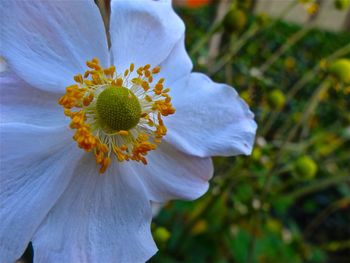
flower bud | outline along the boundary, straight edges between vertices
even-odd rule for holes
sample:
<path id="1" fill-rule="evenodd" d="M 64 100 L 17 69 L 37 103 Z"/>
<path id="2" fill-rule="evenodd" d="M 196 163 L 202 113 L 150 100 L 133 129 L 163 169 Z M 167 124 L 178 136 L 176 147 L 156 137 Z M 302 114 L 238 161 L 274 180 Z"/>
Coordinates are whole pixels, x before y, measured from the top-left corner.
<path id="1" fill-rule="evenodd" d="M 223 22 L 225 30 L 229 32 L 233 32 L 242 30 L 245 26 L 247 22 L 247 18 L 245 13 L 241 10 L 237 9 L 231 9 L 226 15 Z"/>
<path id="2" fill-rule="evenodd" d="M 342 11 L 343 10 L 347 9 L 349 7 L 350 1 L 350 0 L 335 0 L 334 3 L 335 8 Z"/>
<path id="3" fill-rule="evenodd" d="M 337 78 L 341 81 L 347 84 L 348 83 L 350 83 L 350 60 L 348 59 L 339 59 L 329 65 L 329 72 L 331 73 Z"/>
<path id="4" fill-rule="evenodd" d="M 314 178 L 318 168 L 317 169 L 317 165 L 314 161 L 314 160 L 307 156 L 301 156 L 295 163 L 295 172 L 300 176 L 305 179 L 310 179 Z"/>
<path id="5" fill-rule="evenodd" d="M 255 161 L 259 161 L 262 155 L 262 152 L 260 148 L 256 147 L 255 147 L 252 153 L 252 159 Z"/>
<path id="6" fill-rule="evenodd" d="M 276 109 L 277 110 L 282 109 L 282 108 L 285 104 L 285 97 L 282 91 L 277 89 L 271 91 L 268 96 L 267 100 L 269 105 L 272 109 Z"/>
<path id="7" fill-rule="evenodd" d="M 171 235 L 169 231 L 166 228 L 162 227 L 157 227 L 155 231 L 153 237 L 154 235 L 154 239 L 158 242 L 161 243 L 165 243 L 169 239 Z"/>

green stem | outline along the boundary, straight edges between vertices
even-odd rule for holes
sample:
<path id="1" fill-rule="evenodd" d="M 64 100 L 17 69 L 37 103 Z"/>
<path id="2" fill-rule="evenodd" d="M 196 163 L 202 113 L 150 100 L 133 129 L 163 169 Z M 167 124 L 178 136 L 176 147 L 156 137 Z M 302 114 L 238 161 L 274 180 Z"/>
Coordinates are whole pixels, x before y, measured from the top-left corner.
<path id="1" fill-rule="evenodd" d="M 221 28 L 222 24 L 222 20 L 212 26 L 206 34 L 197 42 L 189 52 L 190 57 L 192 57 L 204 46 L 217 31 Z"/>
<path id="2" fill-rule="evenodd" d="M 211 76 L 215 74 L 231 61 L 232 57 L 239 52 L 240 49 L 245 45 L 247 41 L 257 33 L 259 29 L 257 25 L 253 25 L 240 37 L 236 43 L 233 43 L 234 42 L 232 41 L 237 39 L 235 37 L 231 37 L 230 43 L 232 43 L 232 44 L 231 47 L 226 55 L 220 59 L 218 63 L 210 70 L 209 75 Z"/>
<path id="3" fill-rule="evenodd" d="M 179 245 L 184 244 L 184 240 L 188 234 L 191 229 L 192 229 L 199 219 L 206 215 L 211 209 L 213 207 L 220 196 L 220 194 L 216 194 L 218 195 L 212 195 L 210 199 L 208 200 L 206 204 L 194 217 L 189 220 L 184 229 L 172 246 L 172 248 L 174 248 L 178 249 Z M 238 181 L 236 180 L 232 180 L 232 174 L 235 174 L 238 169 L 239 169 L 239 165 L 236 164 L 234 168 L 230 172 L 226 172 L 224 177 L 223 178 L 222 187 L 220 188 L 220 192 L 222 192 L 229 188 Z"/>
<path id="4" fill-rule="evenodd" d="M 333 185 L 335 185 L 344 182 L 350 182 L 350 176 L 344 175 L 340 175 L 342 176 L 331 177 L 323 179 L 321 179 L 315 182 L 311 185 L 300 189 L 298 189 L 286 195 L 286 198 L 291 199 L 297 199 L 308 194 L 325 189 Z"/>
<path id="5" fill-rule="evenodd" d="M 294 45 L 304 37 L 312 28 L 312 26 L 305 26 L 300 30 L 287 39 L 287 41 L 271 56 L 269 58 L 260 68 L 259 70 L 262 76 L 267 70 L 267 69 L 271 67 L 278 59 L 279 58 Z"/>
<path id="6" fill-rule="evenodd" d="M 290 141 L 296 134 L 300 127 L 303 127 L 303 125 L 306 125 L 307 121 L 308 121 L 315 110 L 319 102 L 320 94 L 326 91 L 330 86 L 330 82 L 328 78 L 326 78 L 319 86 L 315 91 L 312 96 L 311 100 L 306 109 L 300 121 L 295 125 L 294 126 L 287 135 L 285 141 L 286 142 Z M 280 146 L 283 148 L 284 145 Z"/>
<path id="7" fill-rule="evenodd" d="M 322 224 L 325 220 L 330 215 L 339 209 L 343 209 L 349 206 L 350 204 L 350 197 L 345 197 L 329 205 L 319 213 L 318 214 L 306 227 L 303 234 L 304 238 L 306 238 L 310 236 L 318 226 Z"/>
<path id="8" fill-rule="evenodd" d="M 317 106 L 321 100 L 321 96 L 325 93 L 326 93 L 329 88 L 331 85 L 330 81 L 328 81 L 322 85 L 321 86 L 314 96 L 311 100 L 311 102 L 305 114 L 305 118 L 302 118 L 301 124 L 300 125 L 302 128 L 300 137 L 303 138 L 307 137 L 307 136 L 309 132 L 309 123 L 310 119 L 314 116 L 316 112 L 315 111 L 317 107 Z"/>
<path id="9" fill-rule="evenodd" d="M 231 48 L 226 55 L 219 60 L 219 61 L 213 68 L 209 73 L 209 76 L 212 76 L 222 69 L 225 65 L 229 63 L 231 60 L 240 50 L 249 40 L 259 32 L 259 26 L 255 24 L 254 24 L 239 38 L 237 42 L 233 44 Z M 279 21 L 285 17 L 289 12 L 298 2 L 298 0 L 295 0 L 288 5 L 275 20 L 274 20 L 261 28 L 260 30 L 267 29 L 271 28 L 273 26 Z"/>
<path id="10" fill-rule="evenodd" d="M 320 65 L 319 63 L 316 65 L 310 70 L 305 74 L 304 74 L 302 78 L 292 86 L 286 96 L 286 104 L 288 104 L 291 100 L 297 93 L 300 90 L 318 74 L 320 69 Z M 339 49 L 327 57 L 323 59 L 325 63 L 329 63 L 336 59 L 349 53 L 350 53 L 350 44 L 348 44 Z M 277 119 L 280 113 L 281 113 L 283 109 L 281 109 L 281 111 L 273 113 L 266 123 L 263 127 L 262 132 L 261 131 L 262 136 L 265 136 Z M 277 130 L 276 129 L 276 134 L 278 134 L 281 130 L 285 130 L 289 120 L 286 120 L 286 124 L 282 126 Z"/>

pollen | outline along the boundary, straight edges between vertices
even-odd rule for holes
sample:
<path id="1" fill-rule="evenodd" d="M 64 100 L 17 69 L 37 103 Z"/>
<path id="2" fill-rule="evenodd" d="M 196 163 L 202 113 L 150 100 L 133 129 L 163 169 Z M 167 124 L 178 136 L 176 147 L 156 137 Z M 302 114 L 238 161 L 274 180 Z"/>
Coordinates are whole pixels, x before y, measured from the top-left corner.
<path id="1" fill-rule="evenodd" d="M 73 138 L 81 149 L 94 155 L 101 174 L 107 170 L 112 161 L 136 161 L 147 165 L 147 155 L 150 151 L 155 150 L 168 131 L 164 124 L 163 117 L 174 114 L 175 110 L 171 103 L 171 98 L 169 94 L 170 89 L 164 86 L 165 79 L 157 76 L 161 70 L 159 66 L 152 68 L 149 64 L 139 67 L 135 71 L 135 65 L 131 62 L 130 67 L 119 72 L 114 66 L 103 68 L 96 57 L 86 63 L 87 69 L 83 74 L 79 74 L 73 77 L 75 84 L 66 87 L 66 93 L 57 101 L 64 108 L 64 114 L 71 119 L 69 127 L 75 131 Z"/>

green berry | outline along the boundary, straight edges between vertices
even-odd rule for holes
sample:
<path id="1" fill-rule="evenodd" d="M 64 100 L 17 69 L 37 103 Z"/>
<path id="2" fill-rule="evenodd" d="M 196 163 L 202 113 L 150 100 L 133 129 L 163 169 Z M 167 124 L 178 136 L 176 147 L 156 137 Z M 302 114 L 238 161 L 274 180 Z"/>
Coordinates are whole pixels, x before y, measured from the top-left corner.
<path id="1" fill-rule="evenodd" d="M 154 232 L 154 237 L 156 241 L 160 243 L 164 243 L 169 239 L 171 235 L 169 231 L 166 228 L 162 227 L 158 227 Z"/>
<path id="2" fill-rule="evenodd" d="M 285 104 L 285 97 L 282 91 L 278 89 L 275 89 L 268 94 L 268 98 L 267 98 L 269 106 L 273 109 L 279 110 L 282 109 Z"/>
<path id="3" fill-rule="evenodd" d="M 295 170 L 297 174 L 303 178 L 308 179 L 313 179 L 317 171 L 317 165 L 314 161 L 314 160 L 307 156 L 303 156 L 298 159 L 297 160 L 295 164 Z"/>
<path id="4" fill-rule="evenodd" d="M 245 26 L 247 22 L 247 18 L 245 12 L 241 11 L 243 10 L 235 9 L 231 9 L 226 15 L 223 22 L 224 24 L 225 29 L 229 32 L 233 32 L 242 30 Z"/>
<path id="5" fill-rule="evenodd" d="M 340 10 L 344 10 L 348 8 L 350 3 L 350 0 L 335 0 L 334 3 L 336 9 Z"/>
<path id="6" fill-rule="evenodd" d="M 348 59 L 338 59 L 330 65 L 329 70 L 329 71 L 341 81 L 347 84 L 348 83 L 350 83 L 350 60 Z"/>

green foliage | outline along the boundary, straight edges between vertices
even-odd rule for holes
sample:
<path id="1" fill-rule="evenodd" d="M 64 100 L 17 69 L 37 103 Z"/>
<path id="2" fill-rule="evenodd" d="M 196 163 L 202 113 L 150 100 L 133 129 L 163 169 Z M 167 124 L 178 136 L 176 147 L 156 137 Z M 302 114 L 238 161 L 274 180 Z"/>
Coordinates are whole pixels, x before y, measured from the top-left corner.
<path id="1" fill-rule="evenodd" d="M 334 3 L 335 7 L 339 10 L 344 10 L 348 8 L 350 3 L 350 0 L 335 0 Z"/>
<path id="2" fill-rule="evenodd" d="M 350 262 L 349 251 L 350 230 L 348 226 L 350 201 L 350 169 L 349 165 L 350 147 L 350 87 L 345 84 L 343 72 L 339 77 L 334 77 L 339 69 L 331 69 L 336 60 L 350 59 L 350 33 L 334 33 L 303 27 L 274 20 L 264 15 L 252 16 L 250 4 L 241 5 L 241 1 L 233 1 L 239 4 L 231 6 L 230 12 L 223 21 L 224 26 L 219 26 L 209 33 L 216 10 L 213 6 L 197 9 L 178 9 L 187 26 L 186 44 L 196 69 L 206 72 L 217 81 L 232 84 L 254 111 L 259 126 L 256 144 L 251 157 L 214 158 L 215 174 L 207 194 L 195 202 L 174 201 L 166 205 L 155 219 L 155 227 L 165 227 L 171 234 L 158 253 L 150 262 L 202 262 L 299 263 L 338 262 L 336 258 L 341 258 L 342 262 Z M 215 60 L 209 64 L 205 63 L 208 53 L 208 41 L 214 32 L 222 33 L 222 41 Z M 248 19 L 238 27 L 228 27 L 228 18 L 239 9 Z M 302 31 L 306 32 L 296 42 L 290 41 Z"/>

